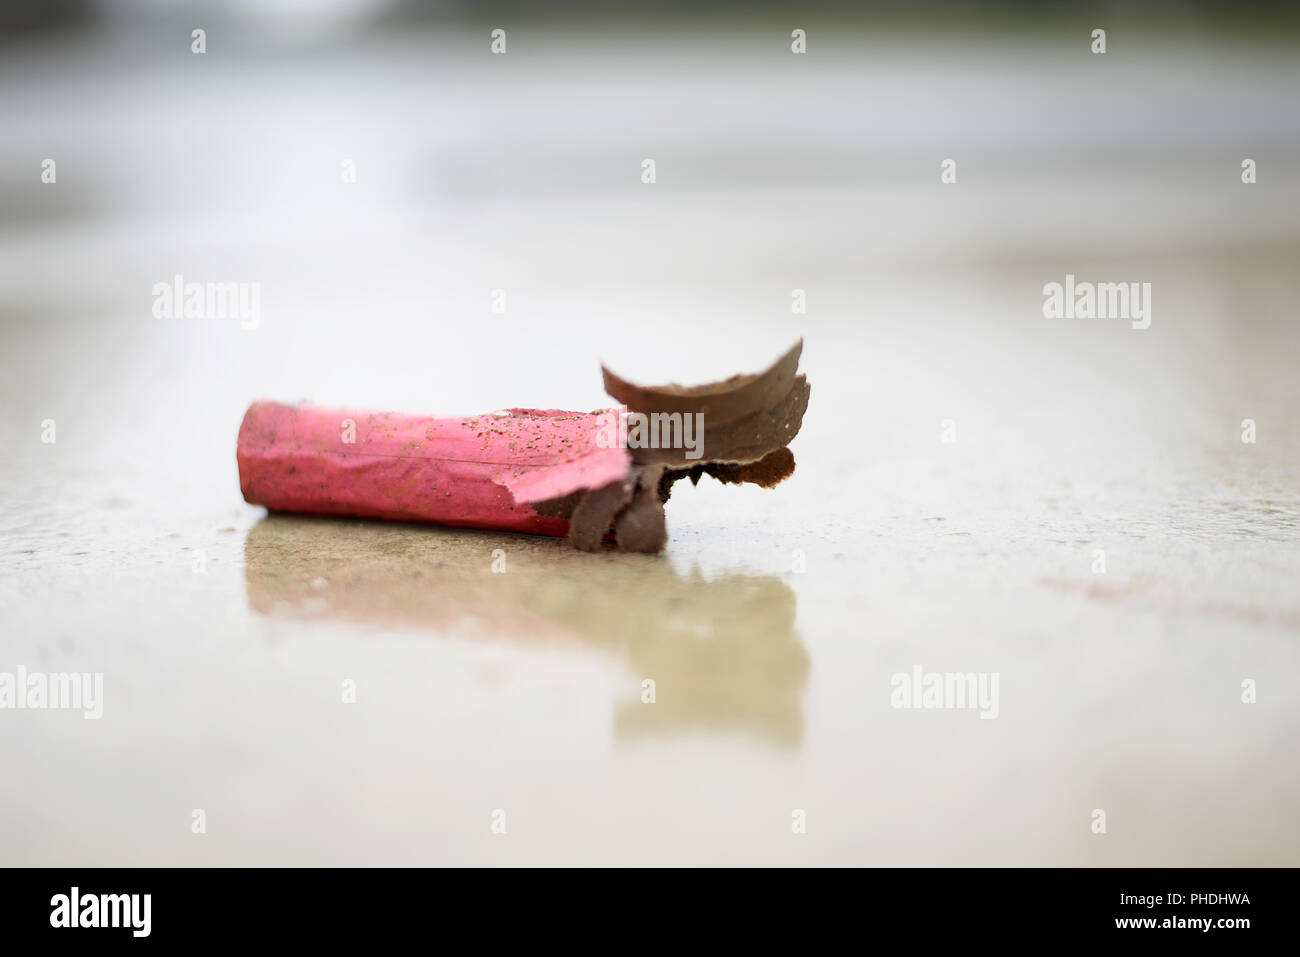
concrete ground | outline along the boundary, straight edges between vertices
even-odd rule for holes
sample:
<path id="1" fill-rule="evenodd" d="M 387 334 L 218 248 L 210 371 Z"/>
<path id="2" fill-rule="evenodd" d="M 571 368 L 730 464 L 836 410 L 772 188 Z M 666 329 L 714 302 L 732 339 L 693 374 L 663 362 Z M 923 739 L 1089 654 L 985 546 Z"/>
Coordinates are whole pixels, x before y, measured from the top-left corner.
<path id="1" fill-rule="evenodd" d="M 0 710 L 0 864 L 881 864 L 1298 865 L 1300 670 L 1300 324 L 1300 134 L 1293 49 L 1122 36 L 1102 58 L 1075 37 L 812 36 L 807 56 L 790 55 L 787 36 L 709 28 L 688 36 L 515 32 L 502 58 L 476 33 L 390 33 L 320 49 L 266 49 L 135 33 L 12 48 L 0 60 L 0 671 L 103 672 L 103 714 Z M 241 501 L 233 448 L 243 409 L 259 397 L 454 415 L 517 405 L 603 408 L 599 362 L 642 380 L 698 381 L 759 369 L 800 336 L 812 392 L 793 478 L 774 490 L 680 484 L 668 506 L 670 545 L 662 557 L 575 553 L 563 540 L 275 515 Z M 1043 317 L 1044 284 L 1078 280 L 1151 283 L 1151 323 Z M 257 322 L 155 317 L 151 288 L 175 277 L 261 284 Z M 998 674 L 998 713 L 893 708 L 891 679 L 915 670 Z M 42 159 L 57 159 L 57 183 L 40 183 Z M 1242 158 L 1257 160 L 1258 183 L 1241 183 Z M 957 183 L 939 182 L 945 158 L 957 159 Z"/>

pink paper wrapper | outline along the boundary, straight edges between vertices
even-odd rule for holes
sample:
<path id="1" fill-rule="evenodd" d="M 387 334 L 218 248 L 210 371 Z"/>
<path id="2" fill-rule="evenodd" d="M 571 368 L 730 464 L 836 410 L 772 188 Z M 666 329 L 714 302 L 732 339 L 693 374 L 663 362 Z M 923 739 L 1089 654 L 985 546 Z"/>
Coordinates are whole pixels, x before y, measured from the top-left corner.
<path id="1" fill-rule="evenodd" d="M 439 418 L 324 408 L 259 401 L 248 408 L 238 436 L 237 457 L 244 500 L 279 511 L 364 517 L 561 536 L 569 534 L 569 519 L 541 514 L 530 504 L 602 487 L 629 476 L 633 460 L 627 449 L 599 447 L 596 440 L 600 414 L 518 408 L 466 418 Z"/>

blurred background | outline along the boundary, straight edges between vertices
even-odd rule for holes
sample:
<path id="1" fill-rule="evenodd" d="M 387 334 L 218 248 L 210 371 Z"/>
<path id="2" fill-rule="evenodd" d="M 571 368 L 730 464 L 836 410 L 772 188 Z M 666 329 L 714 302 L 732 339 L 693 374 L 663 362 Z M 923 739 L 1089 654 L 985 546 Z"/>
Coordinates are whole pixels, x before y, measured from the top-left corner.
<path id="1" fill-rule="evenodd" d="M 0 863 L 15 865 L 276 864 L 1298 864 L 1299 503 L 1300 29 L 1288 5 L 748 4 L 467 4 L 354 0 L 198 3 L 106 1 L 8 5 L 0 15 L 0 669 L 104 672 L 105 714 L 0 711 Z M 599 363 L 637 380 L 694 382 L 761 369 L 800 336 L 812 392 L 792 479 L 775 489 L 677 486 L 664 556 L 578 555 L 562 540 L 265 514 L 241 499 L 233 447 L 243 410 L 257 397 L 451 415 L 516 406 L 603 408 Z M 1000 717 L 891 709 L 890 676 L 915 667 L 1000 674 Z M 1152 322 L 1043 318 L 1043 286 L 1065 278 L 1152 284 Z M 258 321 L 155 316 L 154 285 L 185 280 L 259 284 Z"/>

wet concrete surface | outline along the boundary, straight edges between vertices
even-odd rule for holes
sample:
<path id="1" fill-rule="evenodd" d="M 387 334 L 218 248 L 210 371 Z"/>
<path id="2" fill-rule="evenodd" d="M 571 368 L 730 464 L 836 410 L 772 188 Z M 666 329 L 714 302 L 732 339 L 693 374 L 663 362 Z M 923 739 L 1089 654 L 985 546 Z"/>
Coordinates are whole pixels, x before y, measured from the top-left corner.
<path id="1" fill-rule="evenodd" d="M 1035 113 L 1002 119 L 1011 155 L 979 123 L 942 127 L 951 107 L 904 83 L 870 129 L 845 129 L 832 108 L 780 86 L 868 105 L 873 80 L 907 68 L 903 54 L 816 63 L 817 75 L 781 80 L 749 52 L 718 75 L 706 50 L 682 53 L 705 93 L 663 73 L 653 46 L 626 51 L 612 88 L 581 83 L 583 55 L 555 56 L 521 102 L 508 95 L 525 73 L 479 78 L 455 97 L 437 82 L 458 63 L 399 40 L 355 57 L 378 71 L 329 95 L 332 60 L 245 65 L 224 86 L 199 76 L 139 112 L 130 98 L 176 65 L 122 66 L 112 53 L 82 50 L 86 70 L 110 77 L 95 93 L 35 59 L 6 61 L 0 102 L 14 121 L 0 154 L 8 164 L 50 149 L 9 79 L 25 81 L 62 135 L 58 217 L 24 184 L 4 180 L 0 259 L 2 502 L 0 518 L 1 667 L 104 673 L 104 717 L 52 711 L 0 711 L 0 863 L 15 864 L 837 863 L 842 864 L 1292 864 L 1300 860 L 1297 679 L 1300 675 L 1300 460 L 1295 192 L 1294 112 L 1271 82 L 1296 66 L 1267 58 L 1161 63 L 1175 80 L 1218 70 L 1220 96 L 1252 92 L 1273 163 L 1253 194 L 1236 180 L 1242 117 L 1198 140 L 1177 123 L 1135 122 L 1101 168 L 1079 160 L 1068 115 L 1034 148 Z M 642 380 L 702 381 L 760 368 L 801 335 L 812 395 L 792 479 L 772 490 L 679 484 L 668 506 L 669 545 L 664 555 L 579 554 L 560 539 L 271 514 L 241 502 L 233 443 L 246 404 L 260 397 L 463 415 L 510 406 L 602 408 L 599 362 Z M 1153 283 L 1153 324 L 1043 318 L 1042 286 L 1066 276 Z M 262 283 L 259 323 L 154 317 L 150 288 L 174 276 Z M 891 677 L 923 669 L 999 674 L 999 715 L 893 708 Z M 1132 89 L 1074 66 L 1050 80 L 1063 102 L 1131 103 L 1131 118 L 1177 116 L 1180 84 Z M 830 154 L 784 142 L 755 89 L 807 105 L 814 144 L 876 158 L 813 184 Z M 944 68 L 985 95 L 1020 87 L 1033 63 L 975 53 Z M 981 156 L 949 194 L 937 184 L 939 157 Z M 258 83 L 283 128 L 237 120 Z M 538 116 L 606 118 L 561 142 Z M 336 184 L 339 158 L 357 153 L 365 174 L 351 193 Z M 661 177 L 651 193 L 635 179 L 642 154 L 659 149 Z M 149 124 L 169 116 L 191 135 L 150 145 Z M 649 98 L 640 130 L 617 97 L 629 88 Z M 709 132 L 714 100 L 736 104 L 730 128 Z M 403 126 L 412 107 L 436 118 L 418 131 Z M 791 315 L 791 289 L 807 290 L 808 313 Z M 232 155 L 206 149 L 226 136 L 241 145 Z M 898 146 L 881 160 L 879 122 Z"/>

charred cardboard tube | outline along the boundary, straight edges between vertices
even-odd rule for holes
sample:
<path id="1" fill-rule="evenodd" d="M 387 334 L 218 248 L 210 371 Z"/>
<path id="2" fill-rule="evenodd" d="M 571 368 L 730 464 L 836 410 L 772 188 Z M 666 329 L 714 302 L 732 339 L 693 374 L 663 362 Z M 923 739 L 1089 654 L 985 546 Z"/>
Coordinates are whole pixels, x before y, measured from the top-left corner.
<path id="1" fill-rule="evenodd" d="M 796 373 L 802 341 L 764 372 L 702 386 L 638 387 L 603 369 L 607 391 L 626 405 L 622 409 L 583 413 L 544 409 L 514 409 L 463 418 L 435 418 L 384 412 L 364 412 L 257 401 L 247 410 L 238 436 L 237 457 L 244 500 L 275 511 L 350 516 L 569 537 L 576 548 L 591 551 L 610 541 L 625 551 L 657 552 L 667 543 L 663 505 L 675 480 L 710 475 L 724 482 L 773 486 L 793 472 L 795 460 L 786 447 L 799 429 L 810 391 L 805 377 Z M 612 442 L 610 425 L 630 416 L 670 431 L 651 429 L 651 441 L 642 441 L 637 428 Z M 671 434 L 687 415 L 699 424 L 697 444 L 655 440 Z"/>

